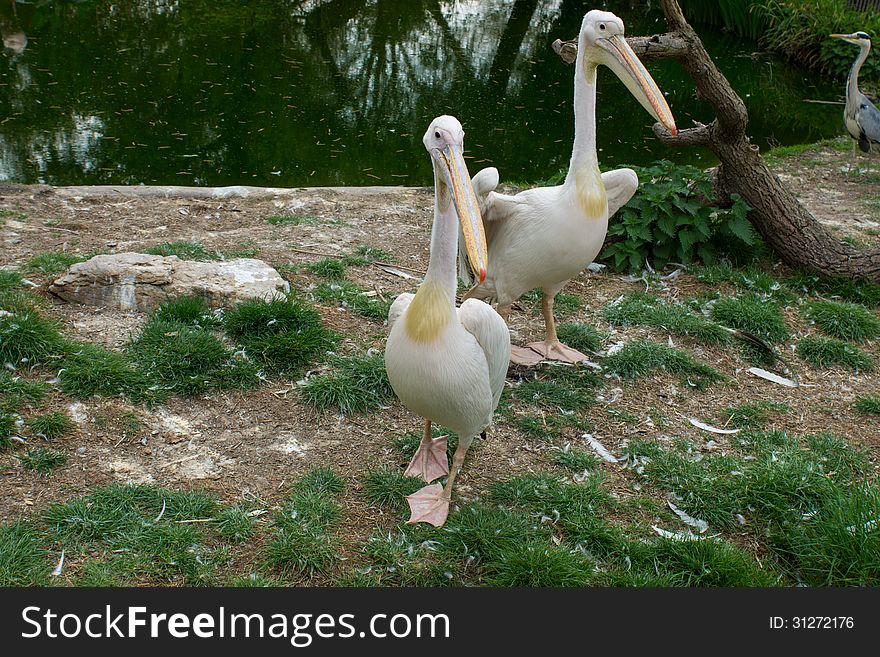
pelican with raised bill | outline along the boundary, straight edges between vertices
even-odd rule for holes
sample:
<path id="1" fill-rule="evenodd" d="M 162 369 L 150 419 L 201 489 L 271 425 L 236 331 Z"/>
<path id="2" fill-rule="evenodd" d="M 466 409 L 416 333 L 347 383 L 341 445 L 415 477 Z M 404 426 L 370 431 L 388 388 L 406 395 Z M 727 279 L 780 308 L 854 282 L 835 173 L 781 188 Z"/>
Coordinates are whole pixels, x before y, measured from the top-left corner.
<path id="1" fill-rule="evenodd" d="M 871 48 L 871 42 L 868 34 L 862 31 L 849 34 L 831 34 L 832 37 L 841 39 L 859 47 L 860 51 L 853 64 L 847 80 L 846 99 L 844 111 L 844 121 L 848 132 L 854 140 L 854 156 L 856 143 L 864 153 L 869 153 L 873 145 L 880 143 L 880 111 L 860 90 L 858 86 L 858 77 L 861 67 L 867 59 Z"/>
<path id="2" fill-rule="evenodd" d="M 385 363 L 390 384 L 401 402 L 410 410 L 425 419 L 425 433 L 405 473 L 430 482 L 449 473 L 446 485 L 431 484 L 407 497 L 411 512 L 410 523 L 425 522 L 441 527 L 447 519 L 452 488 L 473 438 L 489 428 L 503 388 L 510 355 L 509 333 L 506 324 L 490 305 L 475 299 L 466 300 L 457 311 L 455 305 L 457 287 L 456 264 L 460 228 L 463 243 L 476 278 L 482 282 L 487 272 L 487 249 L 479 207 L 463 157 L 463 130 L 458 120 L 451 116 L 440 116 L 433 121 L 422 140 L 432 159 L 435 183 L 434 216 L 427 273 L 416 294 L 405 293 L 397 297 L 389 311 L 389 333 L 385 353 Z M 450 470 L 446 453 L 447 437 L 432 439 L 431 422 L 446 426 L 458 435 L 459 441 Z"/>
<path id="3" fill-rule="evenodd" d="M 483 282 L 468 273 L 467 253 L 460 253 L 460 276 L 474 285 L 465 297 L 497 302 L 498 313 L 507 320 L 513 302 L 526 292 L 537 287 L 542 288 L 542 308 L 546 329 L 545 341 L 512 348 L 511 362 L 523 365 L 533 365 L 546 358 L 575 363 L 587 359 L 585 355 L 559 342 L 552 310 L 554 297 L 568 281 L 589 265 L 599 252 L 605 239 L 609 217 L 631 199 L 639 184 L 634 170 L 624 168 L 600 174 L 597 157 L 595 116 L 597 67 L 603 63 L 618 76 L 647 112 L 675 135 L 676 126 L 668 104 L 652 78 L 625 40 L 623 21 L 612 13 L 594 10 L 585 15 L 580 29 L 574 75 L 574 102 L 575 134 L 569 169 L 563 185 L 530 189 L 513 196 L 495 192 L 499 179 L 498 170 L 493 167 L 481 170 L 472 181 L 481 204 L 488 245 L 489 269 Z"/>

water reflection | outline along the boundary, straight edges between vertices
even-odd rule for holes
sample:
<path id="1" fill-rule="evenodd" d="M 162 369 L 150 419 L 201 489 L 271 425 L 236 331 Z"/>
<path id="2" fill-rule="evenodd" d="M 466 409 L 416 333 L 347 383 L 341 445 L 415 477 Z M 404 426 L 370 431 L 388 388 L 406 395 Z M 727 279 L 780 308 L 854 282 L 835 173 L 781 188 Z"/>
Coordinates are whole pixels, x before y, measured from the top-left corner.
<path id="1" fill-rule="evenodd" d="M 572 69 L 560 64 L 548 47 L 553 38 L 574 36 L 586 11 L 599 3 L 624 18 L 629 34 L 650 34 L 665 28 L 656 3 L 627 0 L 600 3 L 563 0 L 269 0 L 124 0 L 44 1 L 37 4 L 0 1 L 0 29 L 13 45 L 0 56 L 0 179 L 57 184 L 235 184 L 286 185 L 429 184 L 432 172 L 418 141 L 425 125 L 439 113 L 454 113 L 465 124 L 473 169 L 493 163 L 507 180 L 536 180 L 567 166 L 572 138 Z M 836 98 L 837 88 L 819 86 L 781 61 L 750 58 L 749 46 L 711 33 L 706 44 L 751 108 L 751 132 L 758 143 L 800 141 L 836 133 L 838 108 L 803 104 L 802 98 Z M 645 163 L 660 156 L 695 162 L 706 155 L 697 151 L 671 152 L 651 138 L 650 120 L 613 76 L 601 71 L 598 114 L 600 159 L 604 164 Z M 692 119 L 709 120 L 708 110 L 694 99 L 692 85 L 674 62 L 659 62 L 650 66 L 682 128 Z"/>

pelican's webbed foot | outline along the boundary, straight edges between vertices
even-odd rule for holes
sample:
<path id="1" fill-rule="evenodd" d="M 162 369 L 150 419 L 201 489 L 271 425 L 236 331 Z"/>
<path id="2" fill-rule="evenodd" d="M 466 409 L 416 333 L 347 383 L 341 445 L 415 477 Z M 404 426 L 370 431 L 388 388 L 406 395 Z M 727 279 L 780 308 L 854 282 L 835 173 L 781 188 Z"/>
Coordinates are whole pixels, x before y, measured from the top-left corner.
<path id="1" fill-rule="evenodd" d="M 405 475 L 423 478 L 427 483 L 449 474 L 449 469 L 447 451 L 447 436 L 442 436 L 435 439 L 423 439 L 405 471 Z"/>
<path id="2" fill-rule="evenodd" d="M 431 524 L 435 527 L 440 527 L 445 523 L 449 512 L 450 497 L 440 484 L 431 484 L 406 497 L 411 512 L 411 516 L 406 524 L 413 524 L 419 522 L 425 522 Z"/>

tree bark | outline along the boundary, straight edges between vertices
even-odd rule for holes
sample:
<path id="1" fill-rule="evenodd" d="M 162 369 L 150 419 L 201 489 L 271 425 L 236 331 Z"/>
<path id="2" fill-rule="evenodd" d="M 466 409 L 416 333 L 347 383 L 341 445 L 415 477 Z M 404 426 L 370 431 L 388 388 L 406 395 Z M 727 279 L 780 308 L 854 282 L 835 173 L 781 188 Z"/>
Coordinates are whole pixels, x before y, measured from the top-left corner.
<path id="1" fill-rule="evenodd" d="M 757 145 L 751 144 L 746 134 L 748 115 L 744 103 L 712 61 L 695 31 L 686 21 L 676 0 L 661 0 L 670 33 L 648 37 L 631 37 L 626 40 L 643 61 L 661 58 L 676 58 L 695 83 L 698 97 L 712 106 L 717 116 L 711 123 L 684 130 L 673 136 L 657 123 L 653 130 L 660 140 L 671 145 L 703 145 L 711 149 L 721 161 L 716 174 L 716 184 L 722 196 L 728 193 L 738 193 L 751 207 L 749 218 L 754 227 L 787 264 L 829 275 L 880 281 L 880 248 L 859 249 L 835 239 L 812 215 L 768 167 L 759 153 Z M 557 41 L 552 46 L 564 62 L 572 64 L 577 50 L 576 41 Z"/>

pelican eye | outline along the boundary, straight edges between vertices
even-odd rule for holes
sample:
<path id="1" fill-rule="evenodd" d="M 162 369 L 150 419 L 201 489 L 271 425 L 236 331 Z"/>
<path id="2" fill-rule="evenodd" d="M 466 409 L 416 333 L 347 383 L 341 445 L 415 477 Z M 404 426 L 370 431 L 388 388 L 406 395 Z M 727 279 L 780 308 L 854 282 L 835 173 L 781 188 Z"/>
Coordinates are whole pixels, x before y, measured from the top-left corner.
<path id="1" fill-rule="evenodd" d="M 435 133 L 434 135 L 436 139 L 440 139 L 441 138 L 441 134 L 439 131 L 435 131 Z"/>
<path id="2" fill-rule="evenodd" d="M 604 23 L 600 23 L 599 25 L 599 29 L 601 30 L 605 30 L 606 29 L 606 25 Z"/>

